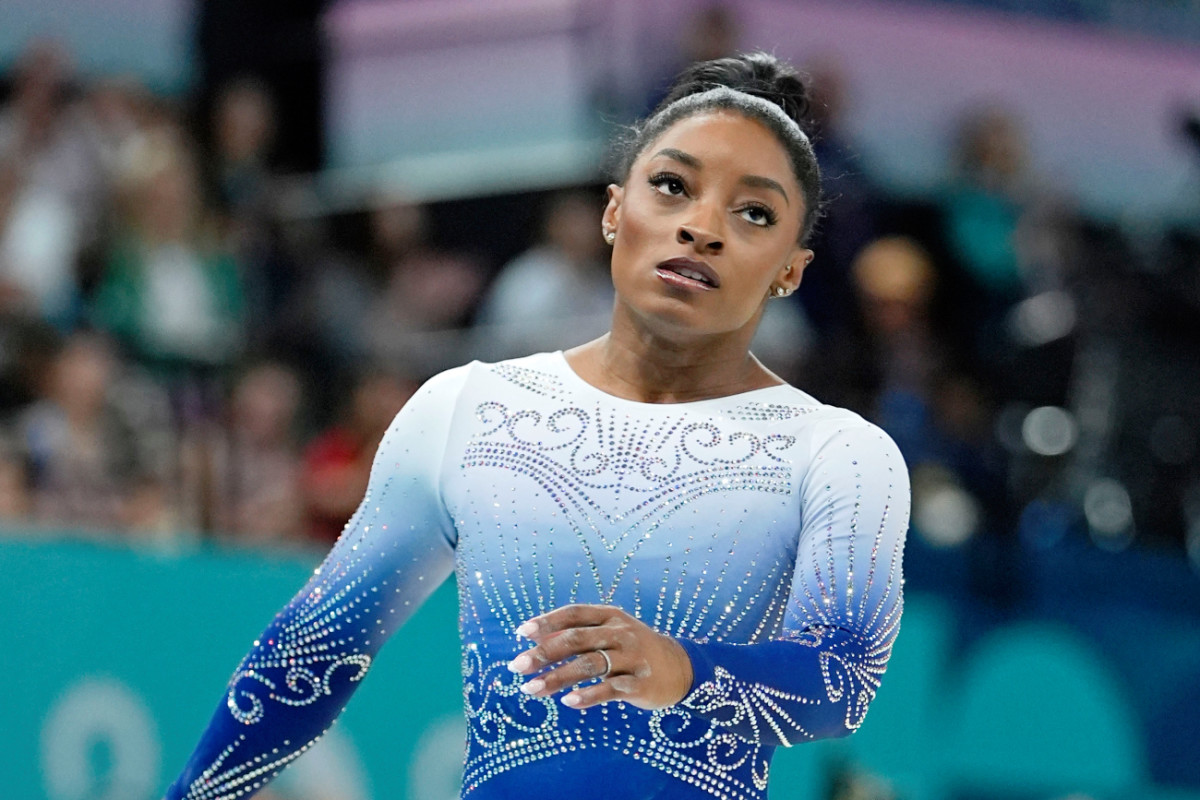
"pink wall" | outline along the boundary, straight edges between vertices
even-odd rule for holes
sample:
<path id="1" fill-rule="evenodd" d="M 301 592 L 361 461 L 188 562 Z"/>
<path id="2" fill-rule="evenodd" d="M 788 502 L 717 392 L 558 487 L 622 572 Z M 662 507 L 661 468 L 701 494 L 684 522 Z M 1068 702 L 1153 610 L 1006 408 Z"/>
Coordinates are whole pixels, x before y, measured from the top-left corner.
<path id="1" fill-rule="evenodd" d="M 979 11 L 878 0 L 733 0 L 743 27 L 742 47 L 767 49 L 801 64 L 810 59 L 835 60 L 844 72 L 849 89 L 846 124 L 874 172 L 899 191 L 928 190 L 942 180 L 954 122 L 964 109 L 984 100 L 1009 106 L 1026 122 L 1037 172 L 1045 183 L 1079 195 L 1090 210 L 1121 218 L 1189 217 L 1200 213 L 1200 156 L 1177 134 L 1179 108 L 1190 104 L 1200 109 L 1200 49 Z M 469 0 L 345 0 L 329 18 L 335 58 L 330 87 L 332 152 L 336 167 L 361 167 L 387 160 L 462 150 L 524 149 L 522 181 L 533 187 L 572 170 L 562 158 L 538 171 L 538 155 L 526 145 L 572 144 L 555 152 L 586 155 L 598 128 L 588 94 L 608 77 L 633 98 L 668 65 L 688 17 L 709 0 L 610 0 L 585 4 L 574 0 L 506 0 L 487 6 L 498 19 L 476 20 L 482 6 Z M 459 190 L 469 190 L 470 175 L 456 178 Z"/>
<path id="2" fill-rule="evenodd" d="M 1025 121 L 1037 170 L 1047 183 L 1079 192 L 1088 207 L 1105 214 L 1138 217 L 1168 213 L 1179 216 L 1200 209 L 1200 172 L 1194 169 L 1200 151 L 1193 152 L 1178 134 L 1178 108 L 1189 103 L 1200 110 L 1200 50 L 1145 39 L 1125 38 L 1063 24 L 1027 21 L 993 13 L 924 7 L 917 4 L 829 0 L 741 2 L 746 46 L 761 47 L 802 62 L 810 58 L 835 58 L 845 73 L 849 90 L 846 123 L 873 165 L 900 187 L 927 188 L 941 179 L 954 119 L 965 109 L 984 99 L 1011 107 Z"/>

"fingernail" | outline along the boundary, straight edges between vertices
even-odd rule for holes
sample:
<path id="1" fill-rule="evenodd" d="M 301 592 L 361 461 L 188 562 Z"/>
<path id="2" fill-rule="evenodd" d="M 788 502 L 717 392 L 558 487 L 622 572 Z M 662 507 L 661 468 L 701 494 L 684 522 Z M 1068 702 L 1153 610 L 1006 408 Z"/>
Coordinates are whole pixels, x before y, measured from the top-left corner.
<path id="1" fill-rule="evenodd" d="M 576 693 L 572 692 L 564 697 L 562 700 L 563 704 L 572 707 L 577 707 L 581 702 L 581 697 Z"/>
<path id="2" fill-rule="evenodd" d="M 526 694 L 531 695 L 535 694 L 541 691 L 545 688 L 545 682 L 541 679 L 534 679 L 520 686 L 520 691 Z"/>
<path id="3" fill-rule="evenodd" d="M 513 659 L 507 666 L 509 670 L 515 673 L 521 673 L 530 667 L 532 662 L 528 655 L 522 654 Z"/>
<path id="4" fill-rule="evenodd" d="M 516 629 L 515 633 L 526 638 L 530 638 L 538 631 L 538 626 L 536 622 L 528 621 L 522 624 Z"/>

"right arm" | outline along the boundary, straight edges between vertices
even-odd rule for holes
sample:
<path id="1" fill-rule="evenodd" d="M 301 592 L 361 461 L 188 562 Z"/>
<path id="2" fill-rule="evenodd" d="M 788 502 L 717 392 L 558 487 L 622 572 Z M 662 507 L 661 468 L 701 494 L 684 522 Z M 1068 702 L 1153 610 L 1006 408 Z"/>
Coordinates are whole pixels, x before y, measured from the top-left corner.
<path id="1" fill-rule="evenodd" d="M 280 611 L 255 642 L 231 678 L 223 698 L 183 772 L 167 791 L 166 800 L 211 800 L 249 797 L 306 750 L 328 729 L 366 673 L 380 647 L 454 569 L 455 530 L 440 494 L 440 473 L 451 417 L 467 368 L 460 368 L 433 378 L 405 405 L 383 438 L 376 455 L 366 495 L 335 546 L 302 590 Z"/>

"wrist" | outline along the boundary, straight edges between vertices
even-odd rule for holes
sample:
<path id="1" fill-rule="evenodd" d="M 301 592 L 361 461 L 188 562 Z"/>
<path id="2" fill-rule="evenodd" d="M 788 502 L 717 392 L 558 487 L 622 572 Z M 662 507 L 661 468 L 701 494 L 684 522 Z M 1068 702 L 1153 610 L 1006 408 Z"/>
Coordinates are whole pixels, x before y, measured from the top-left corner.
<path id="1" fill-rule="evenodd" d="M 680 640 L 670 637 L 665 637 L 669 640 L 674 660 L 672 674 L 675 679 L 672 683 L 672 691 L 669 705 L 674 705 L 679 703 L 691 693 L 694 684 L 695 672 L 691 656 Z"/>

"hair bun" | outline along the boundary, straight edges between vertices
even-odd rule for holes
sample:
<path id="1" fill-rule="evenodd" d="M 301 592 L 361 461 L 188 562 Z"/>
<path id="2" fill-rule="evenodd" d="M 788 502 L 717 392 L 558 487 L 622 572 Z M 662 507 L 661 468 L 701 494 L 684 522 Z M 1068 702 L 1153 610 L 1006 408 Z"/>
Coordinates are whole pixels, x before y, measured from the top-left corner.
<path id="1" fill-rule="evenodd" d="M 810 98 L 808 89 L 798 73 L 793 67 L 770 54 L 760 51 L 747 54 L 695 63 L 680 74 L 667 96 L 659 106 L 658 111 L 684 97 L 720 87 L 725 87 L 764 99 L 777 105 L 804 130 L 809 129 Z"/>

